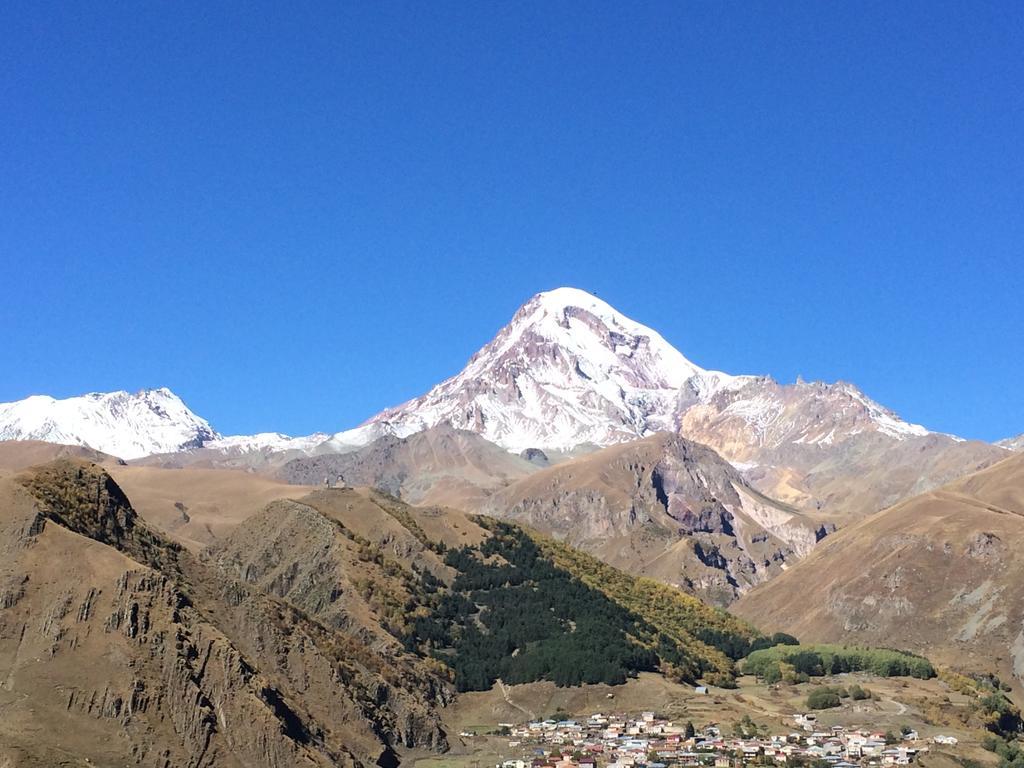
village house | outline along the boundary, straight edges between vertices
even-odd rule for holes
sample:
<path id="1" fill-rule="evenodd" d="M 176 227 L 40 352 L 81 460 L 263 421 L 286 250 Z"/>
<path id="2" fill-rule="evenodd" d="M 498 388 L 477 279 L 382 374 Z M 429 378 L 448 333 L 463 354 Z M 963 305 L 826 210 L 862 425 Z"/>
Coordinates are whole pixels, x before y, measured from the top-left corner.
<path id="1" fill-rule="evenodd" d="M 690 738 L 684 738 L 685 724 L 671 721 L 651 710 L 634 717 L 595 713 L 583 720 L 537 720 L 522 724 L 504 724 L 510 734 L 509 748 L 533 753 L 532 759 L 504 760 L 497 768 L 713 768 L 741 768 L 766 765 L 789 766 L 811 762 L 827 764 L 828 768 L 870 768 L 912 765 L 921 750 L 915 744 L 919 737 L 915 731 L 905 731 L 901 744 L 887 745 L 885 733 L 836 726 L 822 727 L 813 713 L 794 714 L 793 720 L 803 730 L 748 738 L 723 738 L 720 728 L 712 722 Z M 958 740 L 951 736 L 936 736 L 933 743 L 955 746 Z"/>

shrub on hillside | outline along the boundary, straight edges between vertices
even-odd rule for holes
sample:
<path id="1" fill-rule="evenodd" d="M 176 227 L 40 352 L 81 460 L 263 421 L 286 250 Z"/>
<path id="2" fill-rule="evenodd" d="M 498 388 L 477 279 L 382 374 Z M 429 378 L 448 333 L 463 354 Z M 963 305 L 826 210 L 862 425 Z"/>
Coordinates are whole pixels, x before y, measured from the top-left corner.
<path id="1" fill-rule="evenodd" d="M 807 708 L 814 710 L 819 710 L 837 707 L 841 705 L 841 699 L 839 694 L 835 689 L 823 687 L 811 692 L 807 698 Z"/>
<path id="2" fill-rule="evenodd" d="M 867 700 L 872 698 L 871 692 L 857 684 L 852 684 L 849 689 L 850 698 L 856 701 Z"/>

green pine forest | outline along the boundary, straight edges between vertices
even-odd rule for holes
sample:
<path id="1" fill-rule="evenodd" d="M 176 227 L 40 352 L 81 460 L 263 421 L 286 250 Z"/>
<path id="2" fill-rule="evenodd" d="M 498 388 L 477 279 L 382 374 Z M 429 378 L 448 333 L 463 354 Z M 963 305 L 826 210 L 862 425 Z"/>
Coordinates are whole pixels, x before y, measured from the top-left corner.
<path id="1" fill-rule="evenodd" d="M 452 668 L 458 690 L 488 690 L 499 678 L 510 684 L 549 680 L 561 686 L 599 683 L 618 684 L 642 671 L 659 671 L 681 682 L 702 679 L 720 685 L 733 685 L 737 661 L 755 649 L 796 640 L 784 635 L 766 637 L 745 623 L 690 596 L 648 580 L 633 578 L 588 556 L 510 524 L 480 518 L 476 521 L 489 529 L 491 535 L 478 546 L 465 546 L 444 551 L 444 562 L 457 573 L 449 589 L 428 572 L 420 574 L 427 609 L 406 626 L 401 637 L 406 648 L 440 660 Z"/>

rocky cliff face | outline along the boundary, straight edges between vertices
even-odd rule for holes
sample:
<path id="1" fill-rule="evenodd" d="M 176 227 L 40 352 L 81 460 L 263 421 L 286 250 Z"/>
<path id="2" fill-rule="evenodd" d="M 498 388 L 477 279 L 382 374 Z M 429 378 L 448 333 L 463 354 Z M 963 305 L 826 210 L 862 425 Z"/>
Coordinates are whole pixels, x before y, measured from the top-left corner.
<path id="1" fill-rule="evenodd" d="M 387 704 L 364 711 L 369 727 L 391 745 L 443 749 L 447 743 L 433 709 L 450 703 L 454 693 L 438 668 L 406 653 L 394 636 L 408 617 L 404 610 L 417 595 L 413 567 L 443 574 L 447 570 L 433 552 L 379 506 L 375 512 L 381 519 L 369 530 L 358 532 L 343 522 L 349 515 L 374 514 L 374 499 L 355 492 L 318 492 L 301 501 L 278 501 L 240 526 L 228 539 L 204 552 L 203 558 L 222 572 L 288 603 L 346 639 L 346 658 L 358 668 L 354 680 L 360 689 L 373 692 L 369 700 Z"/>
<path id="2" fill-rule="evenodd" d="M 116 762 L 149 766 L 366 765 L 402 746 L 444 749 L 445 735 L 435 710 L 451 696 L 445 680 L 397 650 L 393 658 L 368 652 L 357 636 L 329 630 L 296 606 L 197 560 L 141 524 L 116 484 L 96 465 L 65 460 L 0 483 L 0 668 L 3 674 L 0 696 L 8 716 L 0 730 L 11 755 L 46 765 L 55 753 L 68 751 L 97 763 Z"/>
<path id="3" fill-rule="evenodd" d="M 491 496 L 482 507 L 488 514 L 520 521 L 555 535 L 633 573 L 654 577 L 682 587 L 716 603 L 727 604 L 754 585 L 766 580 L 806 554 L 830 528 L 756 492 L 733 467 L 708 448 L 668 433 L 613 447 L 540 471 Z"/>

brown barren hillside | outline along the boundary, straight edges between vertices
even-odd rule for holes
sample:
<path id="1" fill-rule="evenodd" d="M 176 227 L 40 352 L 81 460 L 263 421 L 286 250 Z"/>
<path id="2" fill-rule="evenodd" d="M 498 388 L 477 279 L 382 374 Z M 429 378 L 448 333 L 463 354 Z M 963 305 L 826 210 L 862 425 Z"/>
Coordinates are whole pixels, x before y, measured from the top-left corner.
<path id="1" fill-rule="evenodd" d="M 987 672 L 1024 679 L 1024 455 L 1015 455 L 989 468 L 889 508 L 829 537 L 801 562 L 772 581 L 751 591 L 733 606 L 736 612 L 767 630 L 783 629 L 809 641 L 857 642 L 893 646 L 923 653 L 935 661 L 974 671 Z"/>
<path id="2" fill-rule="evenodd" d="M 300 498 L 310 492 L 310 487 L 291 485 L 249 472 L 231 469 L 171 468 L 115 465 L 107 466 L 110 473 L 131 499 L 134 508 L 148 522 L 193 551 L 220 540 L 244 520 L 275 500 Z"/>
<path id="3" fill-rule="evenodd" d="M 60 444 L 38 441 L 0 441 L 0 475 L 13 473 L 32 466 L 41 464 L 60 458 L 78 458 L 109 466 L 117 464 L 119 460 L 114 457 L 87 447 Z"/>

